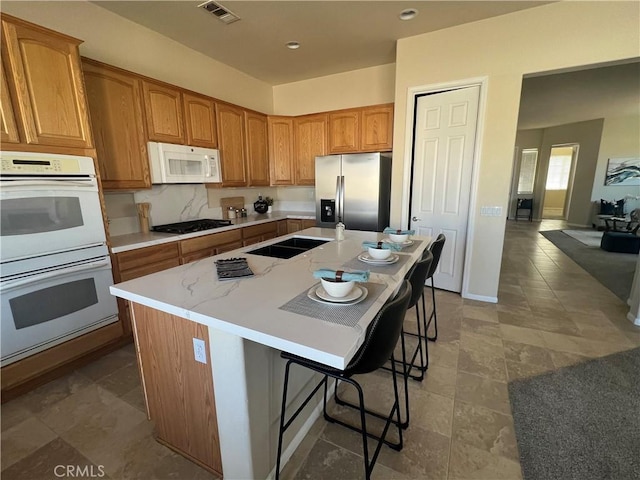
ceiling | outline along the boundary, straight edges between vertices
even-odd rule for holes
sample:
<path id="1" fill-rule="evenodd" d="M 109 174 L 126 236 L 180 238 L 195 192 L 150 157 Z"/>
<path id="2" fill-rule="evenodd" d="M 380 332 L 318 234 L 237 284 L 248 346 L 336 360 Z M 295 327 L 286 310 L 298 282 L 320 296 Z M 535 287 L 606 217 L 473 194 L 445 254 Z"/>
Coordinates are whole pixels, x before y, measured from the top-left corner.
<path id="1" fill-rule="evenodd" d="M 94 1 L 95 4 L 168 37 L 186 46 L 271 85 L 278 85 L 352 70 L 395 62 L 395 46 L 398 39 L 551 3 L 547 1 L 347 1 L 243 1 L 223 0 L 218 3 L 242 19 L 227 25 L 197 5 L 205 1 L 187 1 Z M 416 8 L 419 13 L 412 21 L 401 21 L 398 17 L 401 11 L 408 8 Z M 296 51 L 284 47 L 288 41 L 297 41 L 302 45 Z"/>
<path id="2" fill-rule="evenodd" d="M 542 128 L 600 118 L 637 115 L 640 110 L 640 63 L 637 59 L 631 63 L 593 68 L 577 71 L 532 77 L 523 79 L 518 125 L 519 130 Z"/>

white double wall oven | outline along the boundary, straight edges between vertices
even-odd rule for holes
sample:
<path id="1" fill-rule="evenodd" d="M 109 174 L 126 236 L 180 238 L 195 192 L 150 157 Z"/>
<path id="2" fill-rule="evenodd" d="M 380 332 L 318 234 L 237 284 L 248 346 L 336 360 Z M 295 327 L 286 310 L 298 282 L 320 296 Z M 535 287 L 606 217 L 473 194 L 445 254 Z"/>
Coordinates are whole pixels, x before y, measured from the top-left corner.
<path id="1" fill-rule="evenodd" d="M 20 152 L 0 152 L 1 163 L 0 178 L 0 284 L 1 310 L 1 365 L 6 365 L 98 328 L 117 321 L 117 302 L 108 292 L 113 280 L 99 198 L 98 187 L 93 161 L 88 157 Z"/>

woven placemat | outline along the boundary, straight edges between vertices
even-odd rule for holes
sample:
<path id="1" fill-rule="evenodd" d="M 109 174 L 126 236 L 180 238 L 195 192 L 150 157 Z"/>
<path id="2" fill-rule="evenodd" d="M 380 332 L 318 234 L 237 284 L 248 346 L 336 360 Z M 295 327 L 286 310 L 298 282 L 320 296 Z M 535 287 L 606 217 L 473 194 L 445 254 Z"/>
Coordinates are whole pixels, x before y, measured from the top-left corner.
<path id="1" fill-rule="evenodd" d="M 396 274 L 401 268 L 411 257 L 407 255 L 398 255 L 399 259 L 396 263 L 382 266 L 372 265 L 359 260 L 357 256 L 343 264 L 342 268 L 346 269 L 361 270 L 367 270 L 373 273 L 392 275 Z"/>
<path id="2" fill-rule="evenodd" d="M 349 327 L 355 327 L 364 314 L 371 306 L 385 289 L 386 285 L 374 283 L 358 283 L 358 285 L 364 286 L 368 291 L 368 295 L 362 302 L 352 305 L 330 304 L 321 303 L 308 298 L 307 294 L 310 289 L 308 288 L 288 302 L 278 308 L 282 310 L 298 314 Z M 317 288 L 318 284 L 311 288 Z"/>

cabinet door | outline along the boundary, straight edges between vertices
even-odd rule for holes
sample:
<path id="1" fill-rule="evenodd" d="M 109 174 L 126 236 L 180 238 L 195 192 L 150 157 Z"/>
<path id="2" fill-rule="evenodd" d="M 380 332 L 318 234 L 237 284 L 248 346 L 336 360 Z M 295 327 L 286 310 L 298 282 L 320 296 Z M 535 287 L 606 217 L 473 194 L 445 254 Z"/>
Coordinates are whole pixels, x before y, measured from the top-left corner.
<path id="1" fill-rule="evenodd" d="M 0 141 L 3 143 L 18 143 L 20 141 L 8 87 L 5 76 L 4 65 L 0 62 L 1 99 L 0 110 L 1 129 L 0 130 Z"/>
<path id="2" fill-rule="evenodd" d="M 7 71 L 7 80 L 12 82 L 16 96 L 16 114 L 22 122 L 26 143 L 55 146 L 81 148 L 91 148 L 93 145 L 78 49 L 80 41 L 16 19 L 2 18 L 2 49 L 5 56 Z"/>
<path id="3" fill-rule="evenodd" d="M 183 119 L 182 96 L 179 89 L 144 80 L 143 85 L 144 100 L 148 139 L 154 141 L 181 144 L 185 144 L 184 124 Z"/>
<path id="4" fill-rule="evenodd" d="M 247 181 L 245 167 L 244 128 L 244 113 L 243 109 L 227 104 L 217 103 L 216 106 L 218 129 L 218 135 L 222 176 L 222 187 L 230 187 L 247 186 Z"/>
<path id="5" fill-rule="evenodd" d="M 266 186 L 270 185 L 268 150 L 268 135 L 267 116 L 252 112 L 245 111 L 246 150 L 248 171 L 248 186 Z"/>
<path id="6" fill-rule="evenodd" d="M 99 63 L 83 59 L 83 68 L 89 106 L 91 117 L 102 184 L 105 190 L 151 188 L 149 167 L 144 130 L 144 119 L 142 109 L 142 93 L 141 80 L 134 76 Z"/>
<path id="7" fill-rule="evenodd" d="M 271 180 L 271 185 L 293 185 L 295 180 L 294 171 L 294 121 L 292 117 L 284 117 L 268 116 L 269 142 L 269 157 Z"/>
<path id="8" fill-rule="evenodd" d="M 285 235 L 288 233 L 287 228 L 287 220 L 281 220 L 277 221 L 277 236 L 280 236 Z"/>
<path id="9" fill-rule="evenodd" d="M 335 112 L 329 114 L 328 141 L 328 150 L 329 154 L 358 152 L 360 147 L 360 110 L 348 110 Z"/>
<path id="10" fill-rule="evenodd" d="M 302 220 L 298 219 L 288 219 L 286 220 L 287 224 L 287 232 L 289 233 L 293 233 L 302 230 Z"/>
<path id="11" fill-rule="evenodd" d="M 296 167 L 296 185 L 315 185 L 315 157 L 318 156 L 326 155 L 327 121 L 327 114 L 318 114 L 299 117 L 296 118 L 294 124 L 295 138 L 294 143 Z"/>
<path id="12" fill-rule="evenodd" d="M 190 93 L 183 92 L 184 113 L 185 119 L 187 139 L 187 145 L 209 148 L 217 148 L 218 145 L 217 136 L 215 114 L 215 103 L 211 98 Z"/>
<path id="13" fill-rule="evenodd" d="M 377 151 L 391 151 L 393 140 L 393 104 L 379 106 L 367 107 L 362 110 L 361 146 L 360 147 L 362 152 Z"/>

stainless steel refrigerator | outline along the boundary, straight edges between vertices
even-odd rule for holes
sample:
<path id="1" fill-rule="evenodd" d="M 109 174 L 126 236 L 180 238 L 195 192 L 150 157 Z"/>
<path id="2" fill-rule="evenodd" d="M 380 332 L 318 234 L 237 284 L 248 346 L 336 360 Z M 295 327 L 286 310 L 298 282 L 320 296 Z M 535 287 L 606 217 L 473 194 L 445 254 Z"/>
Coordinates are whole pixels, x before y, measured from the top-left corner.
<path id="1" fill-rule="evenodd" d="M 391 177 L 391 156 L 379 153 L 361 153 L 315 157 L 315 191 L 317 227 L 333 228 L 340 219 L 344 223 L 347 229 L 356 230 L 381 231 L 389 225 Z"/>

